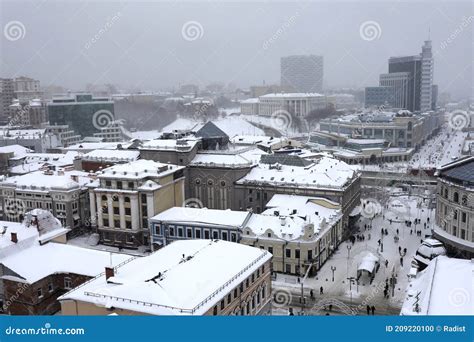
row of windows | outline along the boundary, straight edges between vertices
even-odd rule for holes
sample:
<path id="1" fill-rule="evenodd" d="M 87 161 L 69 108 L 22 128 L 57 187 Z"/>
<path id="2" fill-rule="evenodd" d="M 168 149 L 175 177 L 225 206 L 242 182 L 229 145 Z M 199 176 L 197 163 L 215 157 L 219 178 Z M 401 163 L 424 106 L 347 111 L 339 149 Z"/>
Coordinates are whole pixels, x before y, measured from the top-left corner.
<path id="1" fill-rule="evenodd" d="M 130 189 L 134 188 L 134 182 L 128 182 L 116 181 L 116 188 L 118 189 L 122 189 L 124 188 L 124 184 L 126 184 L 128 189 Z M 112 181 L 108 180 L 105 181 L 105 186 L 107 187 L 111 187 L 112 185 Z"/>
<path id="2" fill-rule="evenodd" d="M 169 225 L 167 231 L 167 236 L 172 237 L 196 239 L 202 239 L 200 238 L 209 239 L 219 239 L 227 241 L 236 242 L 237 240 L 237 233 L 233 232 L 230 232 L 226 230 L 213 229 L 209 229 L 196 227 L 186 227 L 181 226 Z M 154 225 L 154 235 L 165 235 L 164 229 L 162 229 L 161 225 Z"/>
<path id="3" fill-rule="evenodd" d="M 460 203 L 464 206 L 470 205 L 469 200 L 468 202 L 468 197 L 465 193 L 462 197 L 461 202 L 460 201 L 460 197 L 458 192 L 456 191 L 454 191 L 452 197 L 452 201 L 456 203 Z M 444 187 L 443 191 L 442 189 L 443 197 L 446 199 L 450 199 L 449 196 L 449 191 L 447 187 Z"/>
<path id="4" fill-rule="evenodd" d="M 260 266 L 251 276 L 247 277 L 245 281 L 239 284 L 233 291 L 229 292 L 227 296 L 221 300 L 219 305 L 215 305 L 213 309 L 213 314 L 217 315 L 218 311 L 218 307 L 220 307 L 220 311 L 224 310 L 226 304 L 227 306 L 247 289 L 257 281 L 260 276 L 263 276 L 265 272 L 265 265 Z M 266 295 L 265 290 L 265 286 L 263 286 L 261 290 L 254 294 L 253 302 L 252 305 L 252 309 L 255 309 L 255 302 L 260 305 L 260 298 L 265 298 Z M 251 311 L 247 309 L 247 315 Z M 241 313 L 243 316 L 244 312 Z"/>
<path id="5" fill-rule="evenodd" d="M 70 277 L 65 277 L 64 280 L 64 289 L 69 290 L 72 288 L 72 281 Z M 36 289 L 36 293 L 38 298 L 39 299 L 43 298 L 44 294 L 43 292 L 43 288 L 40 287 Z M 48 284 L 48 292 L 50 293 L 54 291 L 54 284 L 51 280 Z"/>
<path id="6" fill-rule="evenodd" d="M 213 186 L 214 185 L 214 181 L 211 179 L 210 178 L 207 182 L 207 183 L 209 186 Z M 201 179 L 197 178 L 195 181 L 196 186 L 197 185 L 200 185 L 202 183 Z M 222 180 L 221 179 L 220 184 L 223 187 L 227 186 L 226 185 L 226 181 Z"/>

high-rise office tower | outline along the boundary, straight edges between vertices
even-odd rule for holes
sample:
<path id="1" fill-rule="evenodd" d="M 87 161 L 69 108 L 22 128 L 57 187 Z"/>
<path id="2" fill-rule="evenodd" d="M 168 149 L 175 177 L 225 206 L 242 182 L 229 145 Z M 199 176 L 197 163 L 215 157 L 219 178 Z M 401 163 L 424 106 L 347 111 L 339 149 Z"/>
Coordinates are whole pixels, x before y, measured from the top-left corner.
<path id="1" fill-rule="evenodd" d="M 295 92 L 308 93 L 318 93 L 322 92 L 323 86 L 323 57 L 314 55 L 294 55 L 294 56 L 281 57 L 281 87 L 293 89 Z"/>
<path id="2" fill-rule="evenodd" d="M 407 73 L 408 77 L 407 92 L 407 99 L 402 102 L 406 102 L 406 109 L 413 111 L 429 111 L 432 107 L 433 64 L 431 41 L 424 41 L 421 54 L 412 56 L 392 57 L 389 60 L 389 73 L 381 75 L 380 85 L 384 86 L 389 85 L 382 79 L 390 80 L 391 74 L 396 74 Z M 396 75 L 391 75 L 394 77 L 399 77 Z"/>

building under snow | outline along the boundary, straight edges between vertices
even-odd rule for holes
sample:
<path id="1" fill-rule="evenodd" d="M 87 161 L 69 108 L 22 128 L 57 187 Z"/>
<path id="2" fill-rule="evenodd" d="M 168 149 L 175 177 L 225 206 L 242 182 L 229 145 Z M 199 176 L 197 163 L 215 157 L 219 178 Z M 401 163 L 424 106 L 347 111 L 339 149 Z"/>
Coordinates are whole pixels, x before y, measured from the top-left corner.
<path id="1" fill-rule="evenodd" d="M 68 290 L 81 284 L 102 271 L 105 266 L 114 265 L 131 258 L 127 255 L 113 254 L 107 252 L 82 248 L 65 244 L 68 230 L 62 226 L 60 221 L 53 216 L 49 211 L 37 209 L 26 214 L 24 222 L 19 223 L 0 221 L 0 297 L 1 311 L 14 315 L 53 315 L 61 309 L 57 298 Z"/>
<path id="2" fill-rule="evenodd" d="M 473 316 L 473 306 L 472 290 L 473 270 L 474 262 L 471 260 L 457 259 L 444 256 L 439 256 L 430 262 L 427 268 L 418 274 L 416 278 L 409 283 L 405 299 L 401 311 L 400 315 L 464 315 Z"/>
<path id="3" fill-rule="evenodd" d="M 270 312 L 271 296 L 271 254 L 267 251 L 221 240 L 186 240 L 174 242 L 148 256 L 136 258 L 116 267 L 105 268 L 105 272 L 82 286 L 76 288 L 60 297 L 62 313 L 66 315 L 172 315 L 189 316 L 212 315 L 260 315 Z"/>

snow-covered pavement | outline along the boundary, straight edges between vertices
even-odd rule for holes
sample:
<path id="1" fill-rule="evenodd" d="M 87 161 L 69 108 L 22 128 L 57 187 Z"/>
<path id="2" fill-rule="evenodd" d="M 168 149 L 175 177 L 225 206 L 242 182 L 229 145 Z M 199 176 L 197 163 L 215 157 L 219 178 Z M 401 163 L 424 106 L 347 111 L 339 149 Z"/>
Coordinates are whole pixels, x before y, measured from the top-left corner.
<path id="1" fill-rule="evenodd" d="M 375 306 L 377 315 L 377 310 L 393 314 L 401 307 L 407 286 L 411 260 L 424 237 L 431 234 L 429 222 L 425 227 L 428 217 L 430 223 L 434 221 L 434 210 L 427 210 L 428 200 L 424 202 L 419 196 L 405 196 L 390 197 L 389 203 L 382 206 L 382 212 L 370 219 L 370 214 L 360 218 L 357 224 L 359 228 L 359 235 L 363 235 L 365 240 L 352 243 L 348 241 L 342 243 L 337 250 L 323 266 L 315 277 L 304 280 L 304 288 L 305 296 L 309 297 L 309 293 L 312 288 L 315 298 L 309 306 L 314 308 L 310 312 L 319 312 L 318 304 L 333 301 L 335 306 L 347 304 L 352 308 L 354 314 L 366 314 L 366 305 Z M 379 258 L 380 268 L 371 284 L 368 275 L 361 275 L 358 286 L 355 281 L 350 285 L 347 278 L 357 277 L 357 270 L 363 259 L 370 252 Z M 301 291 L 301 280 L 294 276 L 279 274 L 274 282 L 274 292 L 282 289 L 299 298 Z M 397 278 L 392 297 L 391 291 L 388 299 L 384 297 L 385 282 L 390 280 L 392 273 Z M 409 220 L 414 221 L 415 218 L 420 218 L 420 224 L 407 227 L 404 221 Z M 403 265 L 400 264 L 400 246 L 402 254 L 406 247 L 407 252 L 403 259 Z M 387 229 L 388 235 L 381 235 L 381 228 Z M 416 235 L 416 230 L 421 230 L 421 236 Z M 398 242 L 394 241 L 395 235 L 399 238 Z M 379 238 L 384 250 L 378 244 Z M 323 286 L 323 295 L 319 293 Z M 334 282 L 332 277 L 334 267 Z M 388 267 L 384 265 L 388 260 Z"/>

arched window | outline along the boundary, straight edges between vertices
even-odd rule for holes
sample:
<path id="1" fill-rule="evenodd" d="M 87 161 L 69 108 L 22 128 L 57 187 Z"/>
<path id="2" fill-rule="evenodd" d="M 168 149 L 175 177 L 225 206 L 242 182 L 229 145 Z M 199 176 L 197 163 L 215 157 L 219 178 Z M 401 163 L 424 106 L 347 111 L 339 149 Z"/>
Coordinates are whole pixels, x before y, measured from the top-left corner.
<path id="1" fill-rule="evenodd" d="M 209 179 L 208 181 L 208 185 L 211 186 L 213 185 L 213 180 Z"/>
<path id="2" fill-rule="evenodd" d="M 467 195 L 463 195 L 462 197 L 462 201 L 461 202 L 463 206 L 467 206 L 468 204 L 468 197 Z"/>
<path id="3" fill-rule="evenodd" d="M 201 181 L 198 177 L 195 181 L 196 186 L 197 185 L 200 185 L 201 183 Z"/>
<path id="4" fill-rule="evenodd" d="M 124 199 L 125 202 L 128 203 L 130 202 L 130 197 L 126 196 Z"/>
<path id="5" fill-rule="evenodd" d="M 106 195 L 102 195 L 101 197 L 102 201 L 107 201 L 107 199 Z"/>
<path id="6" fill-rule="evenodd" d="M 448 196 L 448 190 L 446 187 L 444 190 L 444 196 L 447 200 Z"/>
<path id="7" fill-rule="evenodd" d="M 453 196 L 453 200 L 455 203 L 459 203 L 459 196 L 458 192 L 454 192 Z"/>

